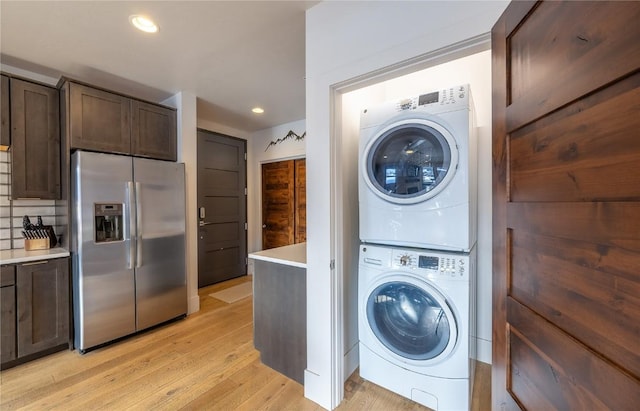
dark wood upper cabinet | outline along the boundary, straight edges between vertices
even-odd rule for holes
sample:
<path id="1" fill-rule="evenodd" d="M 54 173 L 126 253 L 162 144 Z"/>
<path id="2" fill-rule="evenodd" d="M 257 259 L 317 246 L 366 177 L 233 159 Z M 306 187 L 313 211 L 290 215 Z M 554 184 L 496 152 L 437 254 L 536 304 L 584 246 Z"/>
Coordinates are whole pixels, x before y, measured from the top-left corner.
<path id="1" fill-rule="evenodd" d="M 177 118 L 175 109 L 145 102 L 129 97 L 70 81 L 68 89 L 69 95 L 69 132 L 70 148 L 129 155 L 176 161 L 177 157 Z"/>
<path id="2" fill-rule="evenodd" d="M 10 107 L 12 166 L 12 199 L 25 198 L 60 199 L 60 139 L 59 116 L 59 98 L 58 89 L 14 78 L 10 78 Z"/>
<path id="3" fill-rule="evenodd" d="M 131 149 L 130 136 L 130 110 L 131 100 L 127 97 L 82 85 L 74 83 L 70 83 L 69 91 L 70 95 L 70 144 L 72 148 L 114 153 L 129 154 Z"/>
<path id="4" fill-rule="evenodd" d="M 132 100 L 131 110 L 132 116 L 131 139 L 131 155 L 176 161 L 177 157 L 177 142 L 176 135 L 177 131 L 176 124 L 177 122 L 176 111 L 172 109 L 143 102 L 142 101 Z"/>
<path id="5" fill-rule="evenodd" d="M 1 113 L 0 124 L 1 122 L 0 133 L 0 145 L 5 146 L 10 146 L 11 139 L 10 138 L 10 110 L 9 81 L 9 77 L 2 74 L 1 79 L 1 90 L 0 94 L 1 98 L 0 107 Z"/>

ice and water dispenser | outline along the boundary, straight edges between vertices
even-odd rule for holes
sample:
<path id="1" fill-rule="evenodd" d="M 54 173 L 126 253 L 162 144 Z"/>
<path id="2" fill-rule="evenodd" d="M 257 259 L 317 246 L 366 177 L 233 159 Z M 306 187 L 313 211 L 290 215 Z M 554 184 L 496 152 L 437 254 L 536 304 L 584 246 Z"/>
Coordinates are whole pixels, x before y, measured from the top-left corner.
<path id="1" fill-rule="evenodd" d="M 95 243 L 101 243 L 119 241 L 123 240 L 123 204 L 96 204 L 94 205 L 95 231 Z"/>

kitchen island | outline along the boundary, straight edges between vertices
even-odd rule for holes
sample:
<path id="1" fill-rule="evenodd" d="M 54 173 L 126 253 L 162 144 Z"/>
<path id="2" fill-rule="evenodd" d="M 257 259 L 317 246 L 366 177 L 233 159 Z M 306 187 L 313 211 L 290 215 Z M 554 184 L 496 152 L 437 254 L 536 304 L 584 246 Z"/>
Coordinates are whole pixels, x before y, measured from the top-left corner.
<path id="1" fill-rule="evenodd" d="M 254 259 L 254 278 L 253 282 L 254 292 L 254 345 L 261 355 L 261 361 L 266 365 L 302 384 L 304 383 L 304 371 L 306 367 L 306 242 L 265 250 L 249 254 L 249 258 Z"/>

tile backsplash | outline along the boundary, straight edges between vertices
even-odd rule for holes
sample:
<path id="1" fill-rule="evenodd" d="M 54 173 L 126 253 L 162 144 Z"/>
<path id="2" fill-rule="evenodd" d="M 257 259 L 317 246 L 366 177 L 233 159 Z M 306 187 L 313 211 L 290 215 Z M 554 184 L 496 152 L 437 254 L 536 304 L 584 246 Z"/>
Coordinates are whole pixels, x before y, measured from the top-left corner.
<path id="1" fill-rule="evenodd" d="M 56 222 L 61 218 L 56 218 L 56 204 L 55 200 L 11 200 L 11 157 L 10 152 L 0 151 L 0 249 L 4 250 L 11 249 L 24 248 L 24 239 L 22 233 L 22 220 L 24 215 L 28 216 L 34 225 L 37 220 L 37 216 L 41 216 L 44 224 L 53 226 L 57 235 L 61 232 L 62 227 L 56 226 Z"/>

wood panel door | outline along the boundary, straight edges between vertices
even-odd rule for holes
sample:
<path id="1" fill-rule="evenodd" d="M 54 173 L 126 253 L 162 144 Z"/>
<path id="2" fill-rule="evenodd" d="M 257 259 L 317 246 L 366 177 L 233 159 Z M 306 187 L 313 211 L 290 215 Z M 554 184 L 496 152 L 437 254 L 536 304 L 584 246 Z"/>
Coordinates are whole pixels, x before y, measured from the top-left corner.
<path id="1" fill-rule="evenodd" d="M 306 242 L 306 159 L 297 159 L 262 164 L 262 249 L 274 248 L 297 243 Z"/>
<path id="2" fill-rule="evenodd" d="M 21 80 L 14 78 L 10 78 L 10 96 L 12 156 L 12 198 L 59 199 L 61 195 L 60 144 L 59 94 L 56 88 L 50 87 Z"/>
<path id="3" fill-rule="evenodd" d="M 262 164 L 262 249 L 268 249 L 293 244 L 295 240 L 295 170 L 293 160 Z"/>
<path id="4" fill-rule="evenodd" d="M 294 159 L 295 179 L 295 243 L 306 242 L 306 159 Z"/>
<path id="5" fill-rule="evenodd" d="M 492 30 L 493 76 L 493 184 L 494 297 L 492 400 L 494 409 L 569 410 L 632 410 L 640 404 L 640 212 L 640 51 L 640 3 L 636 2 L 512 2 Z"/>
<path id="6" fill-rule="evenodd" d="M 247 274 L 247 242 L 246 179 L 246 141 L 204 130 L 198 130 L 198 205 L 199 209 L 198 260 L 198 286 L 202 287 Z"/>

